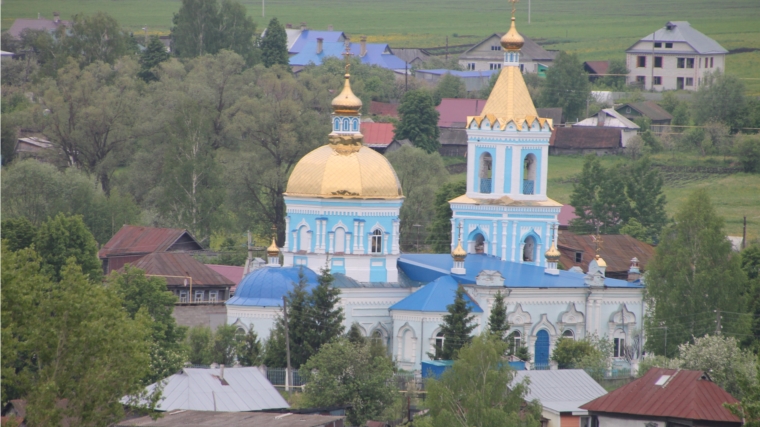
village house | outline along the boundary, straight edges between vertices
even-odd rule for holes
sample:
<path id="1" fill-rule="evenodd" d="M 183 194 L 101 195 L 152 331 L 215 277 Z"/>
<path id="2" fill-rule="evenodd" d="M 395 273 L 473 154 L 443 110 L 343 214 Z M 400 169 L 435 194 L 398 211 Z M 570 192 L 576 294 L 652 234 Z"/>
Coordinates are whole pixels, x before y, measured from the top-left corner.
<path id="1" fill-rule="evenodd" d="M 612 108 L 607 108 L 599 111 L 596 115 L 583 120 L 573 125 L 573 127 L 597 127 L 618 129 L 620 133 L 620 146 L 625 148 L 629 139 L 638 134 L 640 127 L 636 124 L 622 115 Z"/>
<path id="2" fill-rule="evenodd" d="M 585 155 L 589 154 L 602 155 L 611 155 L 618 154 L 621 150 L 621 132 L 615 128 L 597 127 L 556 127 L 553 131 L 550 141 L 549 155 Z"/>
<path id="3" fill-rule="evenodd" d="M 597 245 L 598 236 L 576 234 L 570 231 L 564 230 L 559 233 L 558 248 L 561 254 L 560 262 L 566 270 L 576 266 L 585 272 L 588 268 L 590 263 L 595 257 L 597 253 L 596 249 L 599 245 L 599 255 L 607 262 L 606 276 L 617 279 L 634 281 L 639 279 L 649 261 L 654 256 L 654 246 L 627 235 L 600 235 L 602 242 Z"/>
<path id="4" fill-rule="evenodd" d="M 466 71 L 480 71 L 501 70 L 503 62 L 503 53 L 500 41 L 505 33 L 494 33 L 473 46 L 460 55 L 459 59 L 459 63 Z M 530 73 L 545 77 L 547 68 L 551 65 L 557 53 L 553 51 L 547 51 L 530 38 L 521 35 L 525 41 L 521 51 L 519 68 L 524 73 Z"/>
<path id="5" fill-rule="evenodd" d="M 388 103 L 375 101 L 371 101 L 369 111 L 370 115 L 375 116 L 385 116 L 390 117 L 397 118 L 399 117 L 398 108 L 400 103 Z"/>
<path id="6" fill-rule="evenodd" d="M 53 32 L 62 26 L 71 27 L 71 21 L 61 20 L 59 12 L 53 12 L 53 19 L 51 20 L 43 18 L 39 13 L 37 19 L 33 19 L 19 18 L 14 21 L 7 33 L 12 39 L 20 40 L 24 30 Z"/>
<path id="7" fill-rule="evenodd" d="M 287 44 L 288 52 L 290 56 L 300 53 L 309 42 L 315 42 L 320 38 L 324 41 L 329 43 L 334 42 L 344 42 L 348 39 L 344 32 L 340 31 L 334 31 L 332 25 L 328 26 L 328 31 L 308 29 L 306 23 L 302 22 L 298 28 L 293 28 L 293 24 L 285 23 L 285 29 L 287 40 Z M 260 37 L 266 37 L 266 28 Z"/>
<path id="8" fill-rule="evenodd" d="M 364 145 L 373 149 L 382 154 L 398 150 L 405 145 L 412 145 L 408 140 L 396 140 L 394 133 L 394 125 L 391 123 L 374 123 L 362 122 L 360 127 L 364 138 Z"/>
<path id="9" fill-rule="evenodd" d="M 439 152 L 442 156 L 461 157 L 465 156 L 467 149 L 467 135 L 465 127 L 468 116 L 476 116 L 480 114 L 486 103 L 486 100 L 480 99 L 456 98 L 443 98 L 440 103 L 436 108 L 439 114 L 438 126 L 440 131 L 439 142 L 440 143 Z"/>
<path id="10" fill-rule="evenodd" d="M 593 83 L 594 82 L 603 77 L 604 74 L 607 74 L 609 67 L 609 61 L 586 61 L 583 63 L 584 71 L 589 74 L 589 81 Z"/>
<path id="11" fill-rule="evenodd" d="M 415 78 L 435 86 L 447 73 L 460 78 L 465 83 L 466 93 L 477 92 L 488 86 L 491 78 L 498 70 L 466 71 L 461 71 L 445 69 L 429 69 L 425 70 L 415 70 Z"/>
<path id="12" fill-rule="evenodd" d="M 191 252 L 204 250 L 203 248 L 187 230 L 182 229 L 160 228 L 125 225 L 98 251 L 98 256 L 102 262 L 104 274 L 109 275 L 111 271 L 120 269 L 127 263 L 134 263 L 146 255 L 155 252 Z"/>
<path id="13" fill-rule="evenodd" d="M 345 416 L 310 414 L 305 414 L 294 412 L 279 413 L 275 412 L 226 412 L 178 410 L 167 413 L 164 417 L 155 420 L 148 416 L 125 420 L 117 424 L 116 427 L 215 427 L 219 426 L 232 427 L 249 427 L 253 426 L 266 427 L 344 427 Z"/>
<path id="14" fill-rule="evenodd" d="M 346 51 L 346 44 L 348 44 L 351 55 L 357 58 L 365 65 L 374 65 L 401 73 L 406 72 L 411 66 L 395 55 L 388 44 L 374 43 L 366 43 L 366 37 L 361 37 L 360 43 L 340 42 L 328 42 L 321 38 L 306 41 L 299 53 L 290 57 L 289 63 L 294 72 L 298 72 L 310 64 L 321 65 L 326 58 L 342 58 Z"/>
<path id="15" fill-rule="evenodd" d="M 618 112 L 631 121 L 641 118 L 645 118 L 651 120 L 651 131 L 659 134 L 668 130 L 672 120 L 673 116 L 653 101 L 643 101 L 623 104 L 614 108 Z"/>
<path id="16" fill-rule="evenodd" d="M 700 371 L 652 368 L 643 377 L 579 407 L 589 412 L 588 416 L 581 419 L 580 427 L 674 426 L 717 427 L 737 427 L 743 424 L 742 420 L 722 405 L 726 403 L 738 403 L 736 399 L 712 381 L 708 373 Z"/>
<path id="17" fill-rule="evenodd" d="M 714 40 L 693 28 L 687 21 L 670 21 L 662 28 L 642 38 L 626 51 L 626 62 L 629 73 L 626 83 L 637 85 L 646 90 L 697 90 L 704 82 L 705 74 L 717 71 L 725 71 L 725 58 L 728 51 Z"/>

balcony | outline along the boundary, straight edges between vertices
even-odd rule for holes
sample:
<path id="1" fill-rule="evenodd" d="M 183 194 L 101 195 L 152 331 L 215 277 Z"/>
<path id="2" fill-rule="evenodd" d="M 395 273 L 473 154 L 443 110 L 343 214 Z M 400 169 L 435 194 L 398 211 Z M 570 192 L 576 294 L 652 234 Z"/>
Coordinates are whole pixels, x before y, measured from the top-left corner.
<path id="1" fill-rule="evenodd" d="M 480 181 L 480 193 L 491 193 L 492 191 L 492 179 L 488 178 L 481 178 Z"/>
<path id="2" fill-rule="evenodd" d="M 533 195 L 535 191 L 535 181 L 533 180 L 524 180 L 523 183 L 523 194 L 528 195 Z"/>

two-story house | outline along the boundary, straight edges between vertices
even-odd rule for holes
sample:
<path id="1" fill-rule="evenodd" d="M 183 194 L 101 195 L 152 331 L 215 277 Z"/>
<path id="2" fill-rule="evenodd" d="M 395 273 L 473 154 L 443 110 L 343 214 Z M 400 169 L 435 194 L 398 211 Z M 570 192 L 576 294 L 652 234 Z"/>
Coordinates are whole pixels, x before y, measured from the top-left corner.
<path id="1" fill-rule="evenodd" d="M 637 84 L 646 90 L 696 90 L 704 81 L 705 74 L 718 70 L 725 71 L 725 57 L 728 51 L 715 41 L 695 29 L 687 21 L 670 21 L 662 28 L 638 41 L 626 51 L 627 67 L 630 71 L 627 80 L 628 84 Z"/>
<path id="2" fill-rule="evenodd" d="M 459 59 L 459 63 L 466 71 L 479 71 L 500 70 L 502 66 L 504 53 L 501 46 L 500 41 L 504 33 L 494 33 L 473 46 L 460 55 Z M 543 48 L 534 41 L 522 35 L 524 39 L 524 44 L 521 51 L 520 60 L 520 68 L 523 73 L 533 73 L 545 77 L 546 70 L 552 63 L 557 53 L 556 51 L 548 51 Z"/>

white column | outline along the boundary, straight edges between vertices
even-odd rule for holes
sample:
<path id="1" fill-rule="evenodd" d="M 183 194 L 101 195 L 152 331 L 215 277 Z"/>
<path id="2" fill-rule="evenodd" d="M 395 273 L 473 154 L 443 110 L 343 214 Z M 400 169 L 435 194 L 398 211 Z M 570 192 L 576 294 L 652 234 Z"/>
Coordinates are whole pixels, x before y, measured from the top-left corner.
<path id="1" fill-rule="evenodd" d="M 507 247 L 507 231 L 508 221 L 502 221 L 502 231 L 502 241 L 501 248 L 502 252 L 501 259 L 506 262 L 507 257 L 506 253 Z"/>
<path id="2" fill-rule="evenodd" d="M 387 255 L 388 253 L 389 255 L 388 244 L 388 233 L 383 233 L 383 253 Z"/>
<path id="3" fill-rule="evenodd" d="M 315 228 L 313 236 L 314 240 L 314 251 L 315 253 L 319 253 L 321 248 L 320 245 L 320 231 L 321 221 L 322 220 L 318 219 L 315 222 Z"/>
<path id="4" fill-rule="evenodd" d="M 504 189 L 503 187 L 505 175 L 504 165 L 505 159 L 505 145 L 496 146 L 495 157 L 493 160 L 492 169 L 492 194 L 504 194 Z"/>
<path id="5" fill-rule="evenodd" d="M 354 229 L 353 236 L 354 240 L 353 244 L 353 248 L 351 252 L 352 254 L 356 252 L 358 248 L 358 221 L 354 219 Z"/>
<path id="6" fill-rule="evenodd" d="M 593 305 L 593 301 L 587 298 L 585 310 L 585 328 L 587 337 L 590 333 L 591 334 L 593 322 L 593 311 L 592 309 Z"/>
<path id="7" fill-rule="evenodd" d="M 349 233 L 345 233 L 345 244 L 344 249 L 345 247 L 345 253 L 352 253 L 351 246 L 351 234 Z"/>
<path id="8" fill-rule="evenodd" d="M 594 324 L 596 334 L 597 332 L 598 334 L 600 329 L 601 323 L 601 300 L 596 300 L 595 303 L 596 306 L 595 325 Z"/>
<path id="9" fill-rule="evenodd" d="M 547 195 L 547 187 L 548 165 L 548 146 L 544 146 L 542 149 L 541 175 L 540 180 L 541 178 L 541 188 L 540 195 L 545 196 Z"/>
<path id="10" fill-rule="evenodd" d="M 517 233 L 517 221 L 512 220 L 513 228 L 512 250 L 511 258 L 512 262 L 516 262 L 516 243 L 518 238 Z"/>
<path id="11" fill-rule="evenodd" d="M 284 247 L 286 251 L 291 249 L 289 244 L 290 242 L 289 236 L 290 224 L 290 217 L 286 215 L 285 220 L 285 240 Z"/>
<path id="12" fill-rule="evenodd" d="M 543 255 L 542 249 L 542 245 L 538 243 L 537 247 L 537 251 L 535 259 L 535 264 L 538 266 L 540 266 Z"/>
<path id="13" fill-rule="evenodd" d="M 359 225 L 359 249 L 360 253 L 365 254 L 366 254 L 366 252 L 364 246 L 364 242 L 366 238 L 364 231 L 364 222 L 360 222 Z"/>
<path id="14" fill-rule="evenodd" d="M 328 253 L 333 254 L 334 254 L 335 250 L 335 233 L 330 233 L 329 238 L 329 242 Z"/>
<path id="15" fill-rule="evenodd" d="M 518 260 L 518 262 L 523 262 L 524 247 L 525 245 L 526 244 L 522 243 L 520 245 L 520 250 Z"/>
<path id="16" fill-rule="evenodd" d="M 456 223 L 456 221 L 454 217 L 452 217 L 450 221 L 451 221 L 451 249 L 452 253 L 455 248 L 456 243 L 458 239 Z"/>
<path id="17" fill-rule="evenodd" d="M 493 220 L 492 225 L 491 237 L 492 239 L 492 255 L 496 256 L 497 254 L 497 239 L 498 235 L 497 222 Z"/>
<path id="18" fill-rule="evenodd" d="M 292 231 L 293 238 L 292 243 L 293 241 L 293 247 L 291 250 L 292 252 L 296 252 L 298 249 L 297 244 L 298 246 L 298 242 L 297 235 L 298 231 L 296 230 L 294 231 Z"/>
<path id="19" fill-rule="evenodd" d="M 322 220 L 321 234 L 321 238 L 322 252 L 324 253 L 326 249 L 326 239 L 327 229 L 326 231 L 327 224 L 327 220 Z"/>
<path id="20" fill-rule="evenodd" d="M 512 183 L 511 181 L 512 194 L 518 195 L 522 193 L 521 189 L 522 165 L 521 159 L 522 155 L 522 150 L 518 147 L 514 147 L 512 151 Z"/>

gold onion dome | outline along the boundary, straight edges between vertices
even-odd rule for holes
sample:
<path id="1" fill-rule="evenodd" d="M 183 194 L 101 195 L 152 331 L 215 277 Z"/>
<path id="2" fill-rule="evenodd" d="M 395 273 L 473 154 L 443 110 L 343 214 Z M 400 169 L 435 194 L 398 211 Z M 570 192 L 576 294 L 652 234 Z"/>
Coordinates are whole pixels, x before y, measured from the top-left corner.
<path id="1" fill-rule="evenodd" d="M 362 107 L 362 102 L 352 91 L 350 84 L 350 74 L 346 73 L 345 76 L 345 83 L 342 92 L 332 100 L 332 106 L 335 114 L 342 115 L 358 115 Z"/>
<path id="2" fill-rule="evenodd" d="M 511 19 L 511 26 L 508 32 L 501 38 L 500 43 L 504 50 L 511 51 L 515 51 L 519 50 L 523 47 L 524 43 L 524 38 L 517 32 L 515 24 L 515 20 L 514 15 Z"/>
<path id="3" fill-rule="evenodd" d="M 607 267 L 607 264 L 599 254 L 598 253 L 595 257 L 596 262 L 599 267 Z"/>
<path id="4" fill-rule="evenodd" d="M 279 249 L 276 244 L 275 239 L 273 235 L 271 245 L 267 248 L 267 252 L 268 256 L 272 257 L 280 255 L 279 254 Z"/>
<path id="5" fill-rule="evenodd" d="M 461 239 L 459 239 L 457 247 L 451 252 L 451 255 L 454 260 L 455 261 L 460 262 L 464 261 L 467 255 L 467 252 L 463 249 Z"/>
<path id="6" fill-rule="evenodd" d="M 553 242 L 550 248 L 545 252 L 545 256 L 548 262 L 558 262 L 560 258 L 561 254 L 558 250 L 555 243 Z"/>

